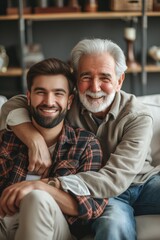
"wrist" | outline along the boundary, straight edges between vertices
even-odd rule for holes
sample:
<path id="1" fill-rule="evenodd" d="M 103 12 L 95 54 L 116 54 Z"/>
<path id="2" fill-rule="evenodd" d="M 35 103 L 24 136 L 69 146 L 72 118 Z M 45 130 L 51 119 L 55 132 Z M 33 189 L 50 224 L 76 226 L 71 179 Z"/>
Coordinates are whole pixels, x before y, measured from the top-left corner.
<path id="1" fill-rule="evenodd" d="M 61 187 L 61 183 L 59 179 L 54 177 L 50 177 L 48 180 L 48 183 L 47 184 L 58 189 L 63 189 Z"/>
<path id="2" fill-rule="evenodd" d="M 28 148 L 35 149 L 33 148 L 37 148 L 37 146 L 42 146 L 40 145 L 45 143 L 46 144 L 42 135 L 38 132 L 34 132 L 34 134 L 32 134 L 32 136 L 27 143 Z"/>

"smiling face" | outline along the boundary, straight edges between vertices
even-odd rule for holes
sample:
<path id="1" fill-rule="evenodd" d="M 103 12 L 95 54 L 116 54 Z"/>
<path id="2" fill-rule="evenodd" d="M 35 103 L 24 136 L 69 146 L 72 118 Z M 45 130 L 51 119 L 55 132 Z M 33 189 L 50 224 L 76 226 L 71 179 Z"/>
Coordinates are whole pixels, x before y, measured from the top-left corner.
<path id="1" fill-rule="evenodd" d="M 69 95 L 69 90 L 68 81 L 65 76 L 64 76 L 60 74 L 58 75 L 50 75 L 48 76 L 42 75 L 35 77 L 31 88 L 31 92 L 27 91 L 28 102 L 30 106 L 30 110 L 33 121 L 33 122 L 36 126 L 37 124 L 44 128 L 52 128 L 58 125 L 64 118 L 67 112 L 71 105 L 73 97 L 73 95 Z"/>
<path id="2" fill-rule="evenodd" d="M 124 74 L 121 75 L 119 79 L 117 79 L 115 68 L 115 62 L 113 58 L 110 54 L 106 53 L 101 53 L 103 54 L 84 55 L 81 57 L 78 68 L 78 86 L 79 96 L 82 103 L 89 111 L 100 117 L 104 117 L 113 101 L 116 92 L 120 90 L 124 79 Z"/>

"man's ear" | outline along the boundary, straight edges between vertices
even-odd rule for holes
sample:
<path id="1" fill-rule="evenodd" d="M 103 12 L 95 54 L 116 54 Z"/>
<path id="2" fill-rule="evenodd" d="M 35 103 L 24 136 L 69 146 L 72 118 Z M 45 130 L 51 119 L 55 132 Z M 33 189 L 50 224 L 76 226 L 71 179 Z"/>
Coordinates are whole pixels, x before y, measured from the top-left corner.
<path id="1" fill-rule="evenodd" d="M 28 90 L 26 94 L 27 97 L 28 105 L 30 105 L 30 92 Z"/>
<path id="2" fill-rule="evenodd" d="M 123 73 L 123 75 L 122 73 L 120 77 L 119 77 L 117 86 L 116 90 L 117 92 L 120 91 L 121 88 L 124 80 L 125 78 L 125 73 Z"/>
<path id="3" fill-rule="evenodd" d="M 70 108 L 74 98 L 74 94 L 71 94 L 68 99 L 68 111 Z"/>

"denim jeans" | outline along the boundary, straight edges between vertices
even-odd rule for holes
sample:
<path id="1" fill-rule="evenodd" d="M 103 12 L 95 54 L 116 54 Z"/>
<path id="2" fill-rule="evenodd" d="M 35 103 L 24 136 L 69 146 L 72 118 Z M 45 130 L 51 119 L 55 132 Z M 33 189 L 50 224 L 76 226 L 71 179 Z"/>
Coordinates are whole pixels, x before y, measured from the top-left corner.
<path id="1" fill-rule="evenodd" d="M 135 216 L 139 215 L 156 214 L 160 214 L 160 173 L 151 177 L 145 184 L 141 185 L 131 186 L 123 193 L 117 197 L 110 198 L 109 203 L 106 208 L 104 212 L 100 217 L 93 221 L 92 226 L 92 231 L 94 234 L 94 240 L 137 240 L 136 231 L 136 227 Z"/>

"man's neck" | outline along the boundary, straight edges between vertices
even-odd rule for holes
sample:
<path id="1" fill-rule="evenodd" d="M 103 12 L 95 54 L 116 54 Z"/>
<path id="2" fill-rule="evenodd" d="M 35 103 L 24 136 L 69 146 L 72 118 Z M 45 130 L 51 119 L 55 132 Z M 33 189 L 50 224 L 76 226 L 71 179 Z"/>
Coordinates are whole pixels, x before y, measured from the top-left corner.
<path id="1" fill-rule="evenodd" d="M 43 137 L 48 147 L 49 147 L 56 143 L 58 138 L 59 138 L 60 134 L 61 134 L 64 123 L 64 121 L 61 121 L 58 125 L 52 128 L 44 128 L 40 126 L 37 124 L 33 123 L 35 127 L 40 133 Z"/>

